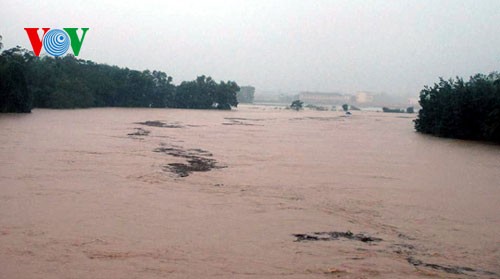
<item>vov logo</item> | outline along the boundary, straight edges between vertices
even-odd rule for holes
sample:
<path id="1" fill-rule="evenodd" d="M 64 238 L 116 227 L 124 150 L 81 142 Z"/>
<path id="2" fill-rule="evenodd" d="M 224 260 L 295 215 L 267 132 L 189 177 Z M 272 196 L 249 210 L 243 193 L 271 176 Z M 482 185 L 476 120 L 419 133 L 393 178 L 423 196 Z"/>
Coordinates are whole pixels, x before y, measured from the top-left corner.
<path id="1" fill-rule="evenodd" d="M 81 39 L 78 37 L 77 32 L 78 28 L 63 28 L 63 30 L 59 29 L 42 28 L 43 32 L 42 39 L 39 37 L 38 30 L 41 28 L 24 28 L 28 35 L 30 41 L 35 55 L 39 56 L 42 46 L 48 54 L 57 57 L 65 54 L 68 51 L 70 44 L 72 49 L 75 56 L 78 56 L 86 34 L 89 28 L 80 28 L 83 32 Z"/>

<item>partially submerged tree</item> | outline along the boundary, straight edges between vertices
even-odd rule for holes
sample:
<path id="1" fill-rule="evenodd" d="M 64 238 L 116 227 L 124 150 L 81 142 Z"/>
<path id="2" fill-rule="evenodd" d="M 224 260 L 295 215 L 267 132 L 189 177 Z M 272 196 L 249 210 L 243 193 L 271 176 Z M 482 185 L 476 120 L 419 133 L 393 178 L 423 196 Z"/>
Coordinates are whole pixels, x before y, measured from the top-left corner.
<path id="1" fill-rule="evenodd" d="M 60 57 L 43 56 L 38 58 L 32 52 L 20 47 L 4 50 L 0 55 L 0 112 L 29 112 L 32 107 L 51 108 L 122 107 L 146 107 L 163 108 L 168 107 L 202 109 L 230 109 L 238 104 L 236 94 L 240 89 L 236 82 L 230 81 L 217 83 L 211 77 L 201 76 L 195 80 L 183 82 L 177 87 L 172 83 L 173 78 L 160 71 L 139 71 L 96 63 L 92 61 L 79 59 L 70 54 Z"/>
<path id="2" fill-rule="evenodd" d="M 478 74 L 474 76 L 467 82 L 460 78 L 445 80 L 441 78 L 433 87 L 426 86 L 420 93 L 420 104 L 422 108 L 418 113 L 418 117 L 415 121 L 415 129 L 419 132 L 445 137 L 465 139 L 486 140 L 500 142 L 500 73 L 494 72 L 488 75 Z"/>
<path id="3" fill-rule="evenodd" d="M 24 56 L 26 54 L 21 47 L 17 47 L 4 51 L 0 56 L 0 112 L 13 112 L 26 113 L 31 112 L 32 104 L 32 95 L 28 88 L 25 72 L 28 57 Z"/>
<path id="4" fill-rule="evenodd" d="M 174 100 L 174 106 L 178 108 L 205 109 L 215 108 L 220 109 L 230 109 L 233 105 L 235 108 L 238 104 L 236 97 L 236 93 L 239 89 L 238 85 L 232 81 L 216 83 L 211 77 L 200 76 L 195 80 L 182 82 L 176 89 Z"/>
<path id="5" fill-rule="evenodd" d="M 303 102 L 299 100 L 295 100 L 291 103 L 290 108 L 295 110 L 298 111 L 302 109 L 303 109 Z"/>

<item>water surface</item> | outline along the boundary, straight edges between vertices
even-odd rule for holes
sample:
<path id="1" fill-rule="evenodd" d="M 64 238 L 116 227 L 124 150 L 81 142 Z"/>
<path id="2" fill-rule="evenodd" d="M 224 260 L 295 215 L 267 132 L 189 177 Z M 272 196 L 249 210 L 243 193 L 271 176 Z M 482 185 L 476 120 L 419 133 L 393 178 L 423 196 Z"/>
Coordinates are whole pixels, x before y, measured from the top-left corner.
<path id="1" fill-rule="evenodd" d="M 329 278 L 333 275 L 342 278 L 460 278 L 468 277 L 495 278 L 500 274 L 500 213 L 500 148 L 496 145 L 430 137 L 414 133 L 412 121 L 415 115 L 354 112 L 348 119 L 340 112 L 301 111 L 297 112 L 257 106 L 245 106 L 232 111 L 153 109 L 134 109 L 36 110 L 26 115 L 0 114 L 0 278 Z M 342 238 L 330 241 L 297 241 L 293 234 L 311 234 L 332 231 L 362 233 L 383 240 L 371 243 Z M 218 167 L 207 171 L 194 171 L 183 177 L 172 171 L 172 164 L 188 165 L 193 158 L 212 159 Z M 165 125 L 142 125 L 148 121 L 156 121 Z"/>

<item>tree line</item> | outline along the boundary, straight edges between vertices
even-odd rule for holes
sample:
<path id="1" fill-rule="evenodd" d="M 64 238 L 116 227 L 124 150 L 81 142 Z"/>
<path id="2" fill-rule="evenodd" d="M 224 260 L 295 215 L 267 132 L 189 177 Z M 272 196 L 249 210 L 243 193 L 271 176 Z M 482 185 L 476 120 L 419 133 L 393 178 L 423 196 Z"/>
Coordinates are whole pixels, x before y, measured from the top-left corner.
<path id="1" fill-rule="evenodd" d="M 419 132 L 444 137 L 464 139 L 481 140 L 491 141 L 500 143 L 500 73 L 494 72 L 488 75 L 480 74 L 473 75 L 467 83 L 461 78 L 445 80 L 441 78 L 438 83 L 431 87 L 426 86 L 421 92 L 419 102 L 422 108 L 418 113 L 418 117 L 415 121 L 415 129 Z"/>
<path id="2" fill-rule="evenodd" d="M 177 86 L 172 83 L 173 78 L 161 71 L 140 71 L 103 64 L 99 64 L 89 60 L 78 59 L 71 55 L 56 58 L 47 56 L 39 57 L 34 56 L 32 52 L 20 47 L 4 50 L 0 55 L 0 112 L 30 112 L 32 108 L 56 108 L 121 107 L 187 108 L 196 109 L 230 109 L 238 104 L 236 94 L 240 89 L 235 81 L 222 81 L 218 83 L 211 78 L 203 75 L 192 81 L 183 81 Z"/>

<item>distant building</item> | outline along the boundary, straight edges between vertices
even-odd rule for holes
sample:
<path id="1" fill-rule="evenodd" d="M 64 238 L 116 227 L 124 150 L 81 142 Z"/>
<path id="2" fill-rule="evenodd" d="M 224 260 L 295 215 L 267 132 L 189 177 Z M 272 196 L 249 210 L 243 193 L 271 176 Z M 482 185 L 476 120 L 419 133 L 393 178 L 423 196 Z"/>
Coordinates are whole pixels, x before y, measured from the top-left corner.
<path id="1" fill-rule="evenodd" d="M 299 95 L 299 100 L 300 100 L 307 104 L 322 105 L 340 105 L 344 103 L 349 102 L 351 96 L 345 95 L 338 93 L 334 93 L 312 92 L 301 92 Z"/>
<path id="2" fill-rule="evenodd" d="M 253 103 L 254 101 L 254 99 L 255 87 L 251 86 L 241 86 L 240 89 L 241 90 L 237 92 L 236 96 L 239 103 Z"/>
<path id="3" fill-rule="evenodd" d="M 371 93 L 365 92 L 357 92 L 355 96 L 355 102 L 359 104 L 362 104 L 371 103 L 374 101 L 374 97 Z"/>

